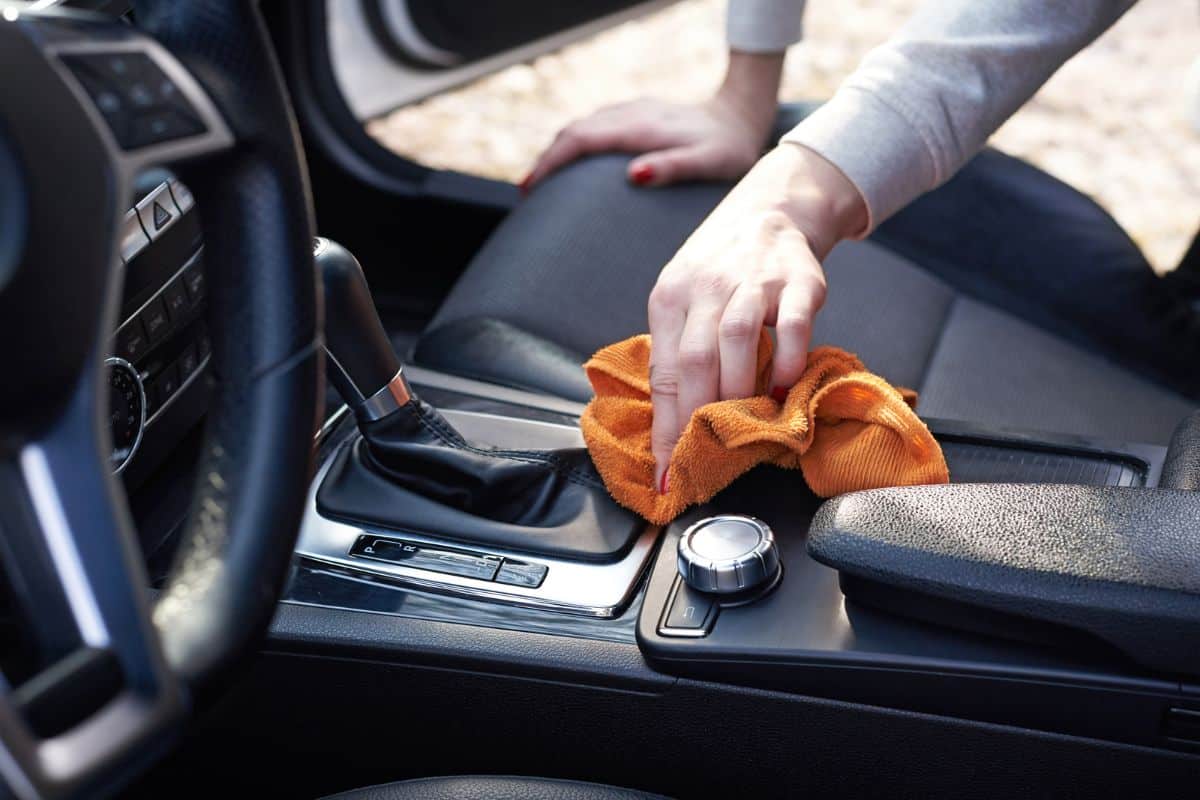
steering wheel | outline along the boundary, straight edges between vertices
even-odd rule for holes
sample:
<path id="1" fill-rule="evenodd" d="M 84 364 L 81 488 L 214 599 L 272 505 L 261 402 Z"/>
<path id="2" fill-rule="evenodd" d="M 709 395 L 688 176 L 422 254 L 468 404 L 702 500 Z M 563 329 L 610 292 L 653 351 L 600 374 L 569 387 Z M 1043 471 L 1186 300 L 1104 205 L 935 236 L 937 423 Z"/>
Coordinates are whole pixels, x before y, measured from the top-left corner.
<path id="1" fill-rule="evenodd" d="M 18 797 L 94 794 L 117 786 L 181 728 L 194 690 L 248 652 L 269 621 L 288 567 L 308 485 L 323 366 L 319 301 L 312 260 L 313 212 L 297 129 L 265 25 L 253 0 L 135 0 L 136 28 L 101 17 L 0 3 L 0 346 L 6 373 L 0 395 L 0 552 L 18 616 L 53 662 L 13 688 L 0 679 L 0 777 Z M 191 507 L 176 562 L 162 590 L 152 597 L 123 494 L 110 471 L 104 364 L 120 298 L 119 224 L 138 172 L 153 165 L 173 168 L 194 191 L 203 220 L 215 383 Z"/>

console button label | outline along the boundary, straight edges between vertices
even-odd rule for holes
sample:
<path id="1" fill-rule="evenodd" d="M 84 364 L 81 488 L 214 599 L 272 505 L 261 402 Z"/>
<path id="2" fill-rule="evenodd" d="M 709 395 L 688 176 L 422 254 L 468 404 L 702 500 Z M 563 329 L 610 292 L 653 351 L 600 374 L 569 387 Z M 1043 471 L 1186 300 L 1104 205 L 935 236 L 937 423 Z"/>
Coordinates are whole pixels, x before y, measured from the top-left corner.
<path id="1" fill-rule="evenodd" d="M 387 539 L 370 536 L 360 536 L 351 550 L 352 555 L 445 574 L 455 575 L 489 581 L 493 579 L 503 560 L 501 557 L 437 547 L 400 540 Z"/>

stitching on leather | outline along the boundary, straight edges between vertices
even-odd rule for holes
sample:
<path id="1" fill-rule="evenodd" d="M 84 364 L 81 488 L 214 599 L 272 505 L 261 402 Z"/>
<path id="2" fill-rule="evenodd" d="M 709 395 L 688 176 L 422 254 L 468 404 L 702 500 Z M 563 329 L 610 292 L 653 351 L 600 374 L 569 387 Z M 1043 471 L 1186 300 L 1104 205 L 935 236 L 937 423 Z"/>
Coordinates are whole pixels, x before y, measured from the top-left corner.
<path id="1" fill-rule="evenodd" d="M 542 451 L 527 451 L 478 448 L 470 444 L 444 420 L 427 414 L 419 404 L 414 404 L 413 408 L 419 424 L 445 445 L 477 454 L 486 457 L 493 457 L 541 466 L 563 475 L 568 481 L 594 489 L 605 489 L 603 482 L 573 466 L 565 464 L 553 453 Z"/>

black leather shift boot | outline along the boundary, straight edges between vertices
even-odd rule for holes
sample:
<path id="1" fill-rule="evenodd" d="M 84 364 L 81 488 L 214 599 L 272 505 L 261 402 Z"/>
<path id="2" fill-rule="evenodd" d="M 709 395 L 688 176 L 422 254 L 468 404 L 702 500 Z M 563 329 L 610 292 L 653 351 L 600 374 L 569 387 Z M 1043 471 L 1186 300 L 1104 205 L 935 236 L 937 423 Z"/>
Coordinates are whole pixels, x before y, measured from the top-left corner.
<path id="1" fill-rule="evenodd" d="M 397 530 L 434 534 L 472 544 L 489 545 L 546 556 L 594 561 L 615 560 L 628 550 L 645 523 L 611 499 L 584 448 L 550 451 L 496 450 L 469 444 L 436 410 L 416 398 L 384 419 L 363 425 L 364 437 L 342 451 L 317 493 L 318 508 L 324 514 Z"/>

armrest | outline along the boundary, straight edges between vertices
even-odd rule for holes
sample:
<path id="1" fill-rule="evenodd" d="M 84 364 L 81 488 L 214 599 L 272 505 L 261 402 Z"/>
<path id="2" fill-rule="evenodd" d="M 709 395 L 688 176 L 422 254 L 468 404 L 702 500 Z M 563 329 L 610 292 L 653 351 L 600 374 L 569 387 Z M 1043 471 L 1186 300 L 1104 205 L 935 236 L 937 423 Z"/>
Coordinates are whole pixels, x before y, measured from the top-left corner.
<path id="1" fill-rule="evenodd" d="M 958 624 L 973 617 L 963 609 L 990 612 L 1076 630 L 1106 642 L 1145 667 L 1169 673 L 1200 674 L 1200 494 L 1186 491 L 1054 485 L 953 484 L 876 490 L 849 494 L 827 501 L 814 518 L 807 543 L 811 556 L 853 580 L 904 591 L 916 598 L 913 605 L 927 608 L 931 599 L 949 607 Z M 889 606 L 903 614 L 906 605 L 893 596 Z"/>
<path id="2" fill-rule="evenodd" d="M 1160 485 L 1167 488 L 1195 491 L 1200 489 L 1200 411 L 1195 411 L 1179 423 L 1173 435 L 1165 461 Z"/>

